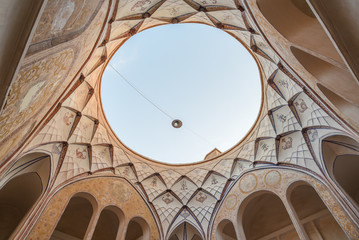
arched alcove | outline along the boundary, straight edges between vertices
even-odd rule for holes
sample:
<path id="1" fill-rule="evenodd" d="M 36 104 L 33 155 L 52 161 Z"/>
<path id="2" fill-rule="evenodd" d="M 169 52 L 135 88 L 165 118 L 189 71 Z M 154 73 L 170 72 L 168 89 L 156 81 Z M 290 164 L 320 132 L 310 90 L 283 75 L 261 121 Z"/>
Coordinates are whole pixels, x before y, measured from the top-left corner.
<path id="1" fill-rule="evenodd" d="M 180 240 L 184 239 L 199 240 L 203 240 L 203 238 L 201 236 L 201 235 L 197 229 L 189 223 L 188 222 L 184 222 L 177 226 L 170 234 L 169 240 Z"/>
<path id="2" fill-rule="evenodd" d="M 97 222 L 92 238 L 94 240 L 103 240 L 101 239 L 111 240 L 111 239 L 115 240 L 119 232 L 120 226 L 120 225 L 123 221 L 124 216 L 123 215 L 122 211 L 118 208 L 114 206 L 109 206 L 105 208 L 104 208 L 101 213 Z"/>
<path id="3" fill-rule="evenodd" d="M 173 235 L 168 239 L 171 240 L 178 240 L 180 239 L 176 236 L 178 235 Z"/>
<path id="4" fill-rule="evenodd" d="M 22 175 L 15 177 L 8 182 L 0 191 L 0 239 L 9 239 L 10 236 L 17 227 L 21 221 L 33 206 L 42 193 L 43 189 L 39 175 L 33 172 L 31 173 L 26 173 Z"/>
<path id="5" fill-rule="evenodd" d="M 243 232 L 247 240 L 262 239 L 262 238 L 269 239 L 275 238 L 284 239 L 300 239 L 295 229 L 284 205 L 281 199 L 276 195 L 270 192 L 262 191 L 253 194 L 245 199 L 240 208 L 238 215 L 239 219 L 238 222 L 242 224 Z"/>
<path id="6" fill-rule="evenodd" d="M 131 219 L 129 223 L 128 223 L 125 240 L 142 240 L 149 239 L 150 235 L 149 227 L 147 222 L 142 218 L 138 217 L 134 217 L 136 218 Z"/>
<path id="7" fill-rule="evenodd" d="M 291 204 L 307 234 L 310 239 L 334 239 L 347 239 L 345 234 L 323 202 L 313 187 L 303 182 L 297 182 L 290 186 L 287 193 L 288 198 Z"/>
<path id="8" fill-rule="evenodd" d="M 341 63 L 343 63 L 343 61 L 325 32 L 307 4 L 305 0 L 257 0 L 258 7 L 266 19 L 272 24 L 274 28 L 286 38 L 293 43 L 325 56 Z"/>
<path id="9" fill-rule="evenodd" d="M 237 240 L 237 238 L 234 226 L 232 222 L 228 220 L 223 220 L 218 224 L 216 234 L 216 239 L 221 240 Z"/>
<path id="10" fill-rule="evenodd" d="M 329 175 L 338 185 L 357 207 L 359 206 L 359 174 L 358 176 L 359 168 L 359 143 L 350 137 L 337 135 L 326 138 L 322 141 L 323 160 Z"/>
<path id="11" fill-rule="evenodd" d="M 16 229 L 20 227 L 22 222 L 36 203 L 47 187 L 50 171 L 50 158 L 48 155 L 41 153 L 32 153 L 24 156 L 17 160 L 14 165 L 10 167 L 4 178 L 0 182 L 0 239 L 9 239 Z"/>
<path id="12" fill-rule="evenodd" d="M 96 200 L 92 196 L 84 193 L 80 193 L 73 196 L 68 203 L 50 239 L 83 239 L 87 232 L 87 230 L 97 206 Z"/>

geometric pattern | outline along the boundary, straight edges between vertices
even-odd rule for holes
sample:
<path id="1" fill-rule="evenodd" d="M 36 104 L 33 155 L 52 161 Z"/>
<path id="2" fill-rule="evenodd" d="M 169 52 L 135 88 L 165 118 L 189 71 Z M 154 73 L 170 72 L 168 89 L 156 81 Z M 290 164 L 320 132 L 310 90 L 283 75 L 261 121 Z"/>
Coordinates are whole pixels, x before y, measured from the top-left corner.
<path id="1" fill-rule="evenodd" d="M 55 143 L 57 148 L 62 145 L 67 147 L 62 160 L 58 160 L 58 175 L 54 170 L 55 186 L 77 178 L 86 176 L 93 172 L 111 174 L 125 178 L 135 186 L 138 190 L 153 206 L 162 223 L 163 235 L 173 232 L 177 232 L 176 227 L 192 226 L 206 238 L 209 223 L 217 203 L 234 181 L 240 177 L 245 170 L 256 167 L 254 162 L 265 162 L 275 164 L 284 164 L 308 169 L 321 175 L 322 164 L 317 164 L 312 155 L 319 160 L 321 134 L 326 134 L 334 131 L 343 132 L 344 130 L 313 97 L 308 95 L 293 78 L 287 75 L 284 67 L 279 69 L 280 58 L 261 35 L 250 14 L 237 1 L 219 0 L 150 0 L 125 0 L 118 2 L 116 14 L 108 24 L 106 31 L 90 59 L 82 70 L 79 84 L 62 99 L 57 112 L 43 126 L 29 145 L 28 150 Z M 123 42 L 133 35 L 148 28 L 165 24 L 184 22 L 200 22 L 223 30 L 233 35 L 246 45 L 258 62 L 263 79 L 263 107 L 256 125 L 244 140 L 228 153 L 211 160 L 184 167 L 161 164 L 138 156 L 122 145 L 113 134 L 102 111 L 100 96 L 100 76 L 113 53 Z"/>
<path id="2" fill-rule="evenodd" d="M 197 192 L 197 194 L 189 201 L 188 206 L 192 211 L 202 225 L 203 229 L 207 229 L 215 205 L 217 201 L 217 199 L 213 196 L 207 192 L 203 190 L 201 190 Z"/>

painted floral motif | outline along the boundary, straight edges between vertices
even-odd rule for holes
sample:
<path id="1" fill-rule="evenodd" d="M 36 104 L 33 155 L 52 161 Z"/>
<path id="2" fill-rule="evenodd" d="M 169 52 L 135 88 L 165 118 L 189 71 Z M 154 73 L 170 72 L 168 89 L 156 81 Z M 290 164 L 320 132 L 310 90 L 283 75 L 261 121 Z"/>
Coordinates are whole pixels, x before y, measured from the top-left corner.
<path id="1" fill-rule="evenodd" d="M 162 201 L 166 203 L 167 205 L 174 201 L 174 199 L 171 195 L 170 193 L 166 193 L 168 194 L 164 194 L 166 195 L 162 197 Z"/>
<path id="2" fill-rule="evenodd" d="M 186 217 L 190 216 L 190 214 L 187 209 L 184 209 L 181 213 L 180 215 L 184 218 L 188 218 Z"/>
<path id="3" fill-rule="evenodd" d="M 280 79 L 278 82 L 280 85 L 288 89 L 289 85 L 287 81 L 285 80 Z"/>
<path id="4" fill-rule="evenodd" d="M 201 192 L 200 192 L 196 198 L 196 201 L 201 202 L 199 203 L 203 203 L 207 198 L 207 195 L 206 195 Z"/>
<path id="5" fill-rule="evenodd" d="M 187 184 L 187 182 L 186 181 L 182 181 L 181 188 L 181 190 L 187 190 L 188 189 Z"/>
<path id="6" fill-rule="evenodd" d="M 86 159 L 86 155 L 87 153 L 85 149 L 82 149 L 82 150 L 79 148 L 77 148 L 76 151 L 76 157 L 79 159 Z"/>
<path id="7" fill-rule="evenodd" d="M 157 187 L 157 178 L 153 178 L 151 183 L 152 187 Z"/>
<path id="8" fill-rule="evenodd" d="M 211 184 L 214 185 L 218 183 L 218 180 L 214 177 L 216 176 L 212 176 Z"/>
<path id="9" fill-rule="evenodd" d="M 102 149 L 98 154 L 99 157 L 101 158 L 105 158 L 106 156 L 106 149 Z"/>
<path id="10" fill-rule="evenodd" d="M 269 148 L 268 144 L 264 143 L 260 143 L 260 147 L 261 147 L 263 151 L 267 151 Z"/>
<path id="11" fill-rule="evenodd" d="M 305 112 L 308 108 L 306 104 L 302 98 L 300 98 L 295 102 L 294 106 L 295 105 L 299 112 L 303 113 L 304 112 Z"/>
<path id="12" fill-rule="evenodd" d="M 282 148 L 284 150 L 286 150 L 292 148 L 292 138 L 290 137 L 285 137 L 281 139 L 282 143 L 283 143 Z"/>
<path id="13" fill-rule="evenodd" d="M 287 118 L 284 114 L 277 114 L 277 118 L 283 123 L 286 122 Z"/>
<path id="14" fill-rule="evenodd" d="M 128 166 L 126 167 L 125 167 L 123 171 L 123 175 L 127 176 L 128 177 L 129 177 L 130 171 L 130 167 Z"/>
<path id="15" fill-rule="evenodd" d="M 146 8 L 150 3 L 151 5 L 151 1 L 149 0 L 141 0 L 137 2 L 136 2 L 131 9 L 131 11 L 135 11 L 139 9 L 142 11 L 146 10 Z M 144 5 L 148 4 L 147 5 L 147 6 Z"/>
<path id="16" fill-rule="evenodd" d="M 234 18 L 233 17 L 232 15 L 225 15 L 223 19 L 225 20 L 223 21 L 230 21 Z"/>
<path id="17" fill-rule="evenodd" d="M 26 66 L 22 67 L 19 72 L 15 81 L 11 87 L 11 90 L 7 99 L 7 102 L 1 114 L 0 119 L 2 126 L 0 129 L 0 140 L 8 135 L 12 131 L 23 123 L 43 106 L 46 101 L 51 100 L 50 97 L 62 82 L 61 80 L 66 76 L 66 73 L 74 57 L 74 53 L 72 49 L 68 49 Z M 47 79 L 51 79 L 51 81 L 47 81 Z"/>
<path id="18" fill-rule="evenodd" d="M 171 11 L 169 11 L 172 16 L 175 16 L 180 9 L 180 7 L 174 7 L 169 10 Z"/>
<path id="19" fill-rule="evenodd" d="M 310 141 L 310 142 L 314 142 L 318 137 L 318 131 L 315 129 L 311 129 L 310 131 L 309 129 L 307 133 Z"/>

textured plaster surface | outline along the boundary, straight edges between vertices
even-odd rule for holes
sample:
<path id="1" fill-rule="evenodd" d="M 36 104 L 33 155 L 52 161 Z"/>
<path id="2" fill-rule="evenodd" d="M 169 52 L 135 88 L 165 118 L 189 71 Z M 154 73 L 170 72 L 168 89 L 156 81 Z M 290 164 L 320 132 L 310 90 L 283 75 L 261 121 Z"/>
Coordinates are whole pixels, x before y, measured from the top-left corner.
<path id="1" fill-rule="evenodd" d="M 104 207 L 113 205 L 119 207 L 123 212 L 125 216 L 124 223 L 120 224 L 127 224 L 134 217 L 141 217 L 147 221 L 150 229 L 151 239 L 159 239 L 159 233 L 154 218 L 145 202 L 137 192 L 126 180 L 113 177 L 97 177 L 89 179 L 82 180 L 69 184 L 60 190 L 50 199 L 48 203 L 36 224 L 29 234 L 28 239 L 34 240 L 41 239 L 49 239 L 56 225 L 65 209 L 67 204 L 71 197 L 77 193 L 87 193 L 93 196 L 96 200 L 98 205 L 97 210 L 94 210 L 94 214 L 99 215 L 101 211 Z"/>

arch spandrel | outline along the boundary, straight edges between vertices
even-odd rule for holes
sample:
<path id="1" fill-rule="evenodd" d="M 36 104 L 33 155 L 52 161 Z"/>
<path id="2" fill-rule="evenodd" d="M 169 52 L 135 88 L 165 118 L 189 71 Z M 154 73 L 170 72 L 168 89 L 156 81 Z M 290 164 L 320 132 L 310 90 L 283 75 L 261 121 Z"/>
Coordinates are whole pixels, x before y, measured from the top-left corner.
<path id="1" fill-rule="evenodd" d="M 96 200 L 98 205 L 96 209 L 94 209 L 94 214 L 99 215 L 101 211 L 99 211 L 105 207 L 114 205 L 123 211 L 127 222 L 134 217 L 140 216 L 146 220 L 149 226 L 152 240 L 159 239 L 159 232 L 154 217 L 144 200 L 130 184 L 125 180 L 119 178 L 109 177 L 97 177 L 90 179 L 86 179 L 74 182 L 58 190 L 49 200 L 47 205 L 39 218 L 39 221 L 34 226 L 30 232 L 28 237 L 31 238 L 41 237 L 50 238 L 51 235 L 66 206 L 67 201 L 78 192 L 83 192 L 90 195 Z"/>
<path id="2" fill-rule="evenodd" d="M 252 197 L 262 192 L 274 194 L 280 198 L 289 208 L 287 194 L 294 185 L 301 184 L 307 184 L 314 188 L 316 192 L 322 200 L 335 219 L 346 233 L 349 237 L 353 237 L 359 232 L 354 225 L 354 221 L 348 216 L 343 207 L 341 207 L 332 190 L 326 186 L 320 179 L 315 177 L 311 174 L 306 173 L 302 170 L 293 170 L 288 168 L 278 167 L 280 168 L 270 167 L 272 168 L 251 171 L 244 174 L 241 178 L 247 181 L 253 181 L 255 182 L 250 189 L 245 184 L 241 184 L 240 179 L 234 183 L 231 189 L 226 195 L 218 208 L 211 227 L 210 231 L 212 239 L 216 239 L 215 236 L 217 227 L 224 219 L 231 221 L 237 228 L 238 233 L 237 237 L 243 237 L 243 230 L 241 230 L 241 223 L 239 217 L 243 213 L 243 209 L 246 203 L 250 202 Z M 248 175 L 252 175 L 254 177 L 247 178 Z"/>

